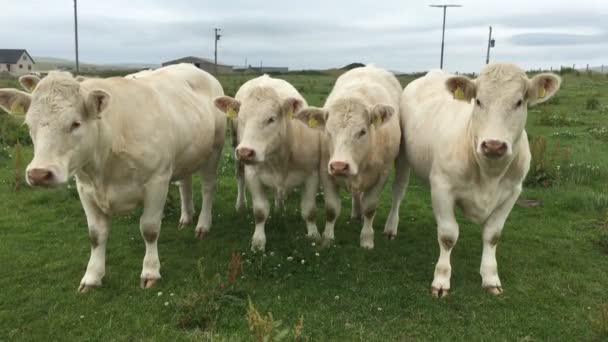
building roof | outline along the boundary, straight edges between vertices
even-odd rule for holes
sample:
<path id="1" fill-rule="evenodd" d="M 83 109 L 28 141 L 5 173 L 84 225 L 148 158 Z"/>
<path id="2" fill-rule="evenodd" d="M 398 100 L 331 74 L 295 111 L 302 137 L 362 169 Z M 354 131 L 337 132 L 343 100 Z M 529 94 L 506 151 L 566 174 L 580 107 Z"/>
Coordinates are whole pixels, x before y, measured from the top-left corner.
<path id="1" fill-rule="evenodd" d="M 182 62 L 189 63 L 205 63 L 214 64 L 214 61 L 210 59 L 192 56 L 186 56 L 188 57 L 184 57 L 173 60 L 167 61 L 162 63 L 163 65 L 168 64 L 174 64 Z M 218 66 L 232 67 L 232 66 L 224 64 L 222 64 L 218 62 Z"/>
<path id="2" fill-rule="evenodd" d="M 25 53 L 26 53 L 31 60 L 35 63 L 34 59 L 33 59 L 25 49 L 0 49 L 0 63 L 3 63 L 14 64 L 18 62 L 20 57 Z"/>

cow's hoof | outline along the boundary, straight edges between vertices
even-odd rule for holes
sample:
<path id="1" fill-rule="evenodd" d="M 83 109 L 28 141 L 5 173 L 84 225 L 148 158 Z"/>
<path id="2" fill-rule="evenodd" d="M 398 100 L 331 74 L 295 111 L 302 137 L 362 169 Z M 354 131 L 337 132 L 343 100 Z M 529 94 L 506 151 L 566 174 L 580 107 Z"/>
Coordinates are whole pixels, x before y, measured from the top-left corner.
<path id="1" fill-rule="evenodd" d="M 195 230 L 195 238 L 201 240 L 205 239 L 209 232 L 209 230 L 201 227 L 197 227 Z"/>
<path id="2" fill-rule="evenodd" d="M 265 250 L 265 242 L 257 241 L 253 241 L 251 246 L 251 250 L 254 252 L 264 252 Z"/>
<path id="3" fill-rule="evenodd" d="M 384 234 L 388 240 L 395 240 L 397 236 L 398 235 L 394 232 L 386 231 L 382 234 Z"/>
<path id="4" fill-rule="evenodd" d="M 191 224 L 192 224 L 192 218 L 180 218 L 180 221 L 178 226 L 178 230 L 181 230 L 187 226 Z"/>
<path id="5" fill-rule="evenodd" d="M 155 287 L 156 283 L 157 283 L 158 279 L 148 279 L 142 278 L 140 281 L 140 287 L 143 289 L 149 289 Z"/>
<path id="6" fill-rule="evenodd" d="M 503 290 L 501 286 L 490 286 L 485 288 L 485 290 L 490 294 L 495 296 L 499 296 L 503 294 Z"/>
<path id="7" fill-rule="evenodd" d="M 362 241 L 360 244 L 360 247 L 367 250 L 371 250 L 374 249 L 374 245 L 373 241 L 371 242 L 366 242 Z"/>
<path id="8" fill-rule="evenodd" d="M 80 284 L 78 290 L 78 292 L 82 294 L 90 292 L 99 287 L 99 285 L 94 285 Z"/>
<path id="9" fill-rule="evenodd" d="M 432 287 L 431 289 L 431 293 L 433 297 L 438 298 L 442 298 L 448 296 L 449 292 L 449 288 L 440 288 Z"/>
<path id="10" fill-rule="evenodd" d="M 317 241 L 321 240 L 321 236 L 319 232 L 317 231 L 312 231 L 314 232 L 310 232 L 305 236 L 309 239 Z"/>

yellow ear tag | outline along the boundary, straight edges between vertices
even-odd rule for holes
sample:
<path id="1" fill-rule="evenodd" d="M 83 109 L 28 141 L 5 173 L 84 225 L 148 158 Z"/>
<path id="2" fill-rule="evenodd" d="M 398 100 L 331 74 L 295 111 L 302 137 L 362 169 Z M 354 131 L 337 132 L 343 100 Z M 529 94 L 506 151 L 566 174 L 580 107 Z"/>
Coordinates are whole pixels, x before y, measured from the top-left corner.
<path id="1" fill-rule="evenodd" d="M 537 96 L 539 97 L 537 98 L 544 98 L 546 95 L 546 91 L 544 87 L 540 87 L 542 88 L 539 88 Z"/>
<path id="2" fill-rule="evenodd" d="M 16 114 L 21 115 L 25 114 L 25 110 L 23 104 L 17 101 L 15 101 L 10 108 L 11 114 Z"/>
<path id="3" fill-rule="evenodd" d="M 290 110 L 288 113 L 289 120 L 290 119 L 292 119 L 294 114 L 293 111 L 294 110 Z"/>
<path id="4" fill-rule="evenodd" d="M 460 100 L 464 100 L 465 98 L 464 93 L 461 87 L 459 85 L 454 92 L 454 98 Z"/>
<path id="5" fill-rule="evenodd" d="M 382 118 L 380 116 L 376 116 L 375 120 L 374 122 L 375 126 L 380 126 L 382 123 Z"/>
<path id="6" fill-rule="evenodd" d="M 311 128 L 317 128 L 319 126 L 319 122 L 315 119 L 316 118 L 310 117 L 308 121 L 308 126 Z"/>
<path id="7" fill-rule="evenodd" d="M 235 118 L 237 117 L 237 113 L 236 110 L 231 108 L 227 112 L 227 117 L 233 119 L 231 118 Z"/>

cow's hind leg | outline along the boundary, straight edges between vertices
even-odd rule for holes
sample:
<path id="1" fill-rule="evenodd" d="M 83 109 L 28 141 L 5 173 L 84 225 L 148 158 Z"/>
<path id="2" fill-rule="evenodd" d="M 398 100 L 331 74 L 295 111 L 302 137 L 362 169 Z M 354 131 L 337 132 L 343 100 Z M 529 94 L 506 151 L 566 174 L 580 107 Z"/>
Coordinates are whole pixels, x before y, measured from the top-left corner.
<path id="1" fill-rule="evenodd" d="M 307 237 L 316 240 L 320 239 L 320 235 L 317 228 L 316 221 L 316 193 L 318 189 L 319 182 L 319 178 L 317 174 L 308 176 L 305 182 L 301 200 L 301 213 L 306 223 L 307 229 Z"/>
<path id="2" fill-rule="evenodd" d="M 480 272 L 482 279 L 482 287 L 490 293 L 494 295 L 500 295 L 503 291 L 501 283 L 498 274 L 496 256 L 496 247 L 506 220 L 522 190 L 518 189 L 500 206 L 495 210 L 485 223 L 483 231 L 483 248 Z"/>
<path id="3" fill-rule="evenodd" d="M 385 226 L 383 234 L 390 239 L 395 239 L 398 231 L 400 205 L 406 192 L 408 186 L 410 174 L 410 170 L 405 153 L 400 150 L 399 154 L 395 161 L 395 174 L 392 189 L 392 201 L 391 208 Z"/>
<path id="4" fill-rule="evenodd" d="M 81 193 L 80 187 L 78 187 L 82 205 L 85 212 L 88 225 L 88 230 L 91 248 L 91 253 L 85 274 L 81 280 L 79 287 L 79 291 L 83 293 L 102 285 L 102 279 L 105 274 L 106 244 L 109 233 L 110 220 L 108 216 L 101 211 L 94 203 L 94 201 L 85 194 Z"/>
<path id="5" fill-rule="evenodd" d="M 181 206 L 181 215 L 179 223 L 178 229 L 182 229 L 183 227 L 192 223 L 194 214 L 194 208 L 192 186 L 192 176 L 189 176 L 179 181 L 179 186 Z"/>
<path id="6" fill-rule="evenodd" d="M 387 175 L 383 175 L 373 187 L 361 195 L 361 204 L 363 212 L 363 226 L 360 235 L 360 247 L 367 249 L 374 249 L 374 236 L 373 223 L 380 195 L 388 177 Z"/>
<path id="7" fill-rule="evenodd" d="M 157 244 L 159 236 L 163 213 L 163 211 L 166 201 L 169 185 L 169 179 L 161 180 L 159 179 L 146 184 L 144 191 L 144 206 L 143 213 L 140 219 L 140 231 L 146 246 L 146 250 L 144 258 L 140 284 L 141 288 L 152 288 L 161 277 L 160 272 L 160 261 L 159 261 Z"/>
<path id="8" fill-rule="evenodd" d="M 359 193 L 353 193 L 352 196 L 351 215 L 351 219 L 356 220 L 361 220 L 361 210 L 362 212 L 361 205 L 361 194 Z"/>
<path id="9" fill-rule="evenodd" d="M 245 187 L 245 179 L 244 164 L 238 161 L 235 156 L 235 171 L 237 182 L 237 198 L 235 206 L 236 210 L 242 213 L 246 212 L 247 206 L 247 201 Z"/>
<path id="10" fill-rule="evenodd" d="M 217 174 L 221 156 L 221 148 L 216 148 L 209 159 L 200 171 L 201 179 L 202 207 L 195 232 L 195 237 L 202 240 L 209 232 L 212 222 L 212 207 L 216 190 L 217 178 Z"/>

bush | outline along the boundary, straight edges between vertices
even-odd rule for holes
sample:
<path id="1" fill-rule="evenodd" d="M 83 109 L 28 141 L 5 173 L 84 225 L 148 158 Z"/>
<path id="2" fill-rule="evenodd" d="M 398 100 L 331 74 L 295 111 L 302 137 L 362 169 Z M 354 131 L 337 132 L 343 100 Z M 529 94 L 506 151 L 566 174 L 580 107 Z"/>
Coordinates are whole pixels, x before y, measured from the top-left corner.
<path id="1" fill-rule="evenodd" d="M 7 114 L 0 110 L 0 145 L 5 146 L 12 146 L 18 143 L 25 145 L 31 145 L 31 141 L 27 127 L 23 123 L 23 119 L 16 117 L 11 116 Z"/>
<path id="2" fill-rule="evenodd" d="M 570 150 L 561 147 L 558 140 L 550 151 L 547 145 L 546 137 L 540 136 L 533 139 L 530 145 L 530 148 L 532 157 L 530 170 L 524 183 L 527 186 L 536 186 L 549 187 L 561 181 L 561 167 L 559 163 L 569 160 L 570 156 Z"/>
<path id="3" fill-rule="evenodd" d="M 600 103 L 598 99 L 596 98 L 588 98 L 586 101 L 586 109 L 589 110 L 595 110 L 599 109 L 600 105 Z"/>

